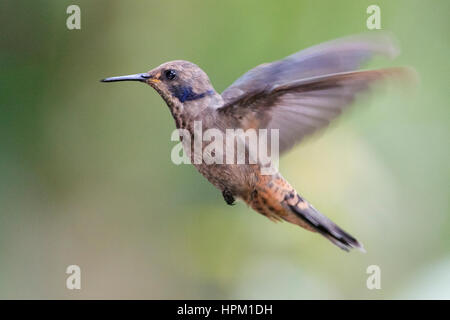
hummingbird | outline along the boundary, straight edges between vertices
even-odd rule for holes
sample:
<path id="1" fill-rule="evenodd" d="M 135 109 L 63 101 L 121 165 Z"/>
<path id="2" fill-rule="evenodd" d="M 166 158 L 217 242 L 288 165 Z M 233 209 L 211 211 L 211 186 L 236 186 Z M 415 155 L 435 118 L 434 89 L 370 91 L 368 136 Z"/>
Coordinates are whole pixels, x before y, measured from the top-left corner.
<path id="1" fill-rule="evenodd" d="M 399 53 L 391 37 L 385 34 L 370 35 L 366 34 L 346 37 L 326 42 L 303 50 L 275 62 L 262 64 L 245 73 L 220 94 L 213 87 L 207 74 L 194 63 L 178 60 L 165 63 L 147 72 L 123 76 L 104 78 L 101 82 L 136 81 L 144 83 L 155 89 L 167 105 L 175 121 L 176 128 L 185 130 L 194 135 L 194 121 L 200 121 L 203 129 L 215 128 L 223 132 L 228 129 L 279 129 L 279 154 L 284 153 L 312 133 L 325 127 L 355 100 L 356 96 L 369 90 L 373 84 L 387 78 L 408 75 L 409 67 L 399 67 L 370 70 L 360 70 L 361 66 L 375 55 L 383 55 L 391 59 Z M 322 235 L 338 247 L 346 251 L 355 248 L 365 252 L 362 244 L 316 209 L 296 191 L 278 171 L 268 175 L 261 174 L 261 164 L 208 164 L 203 161 L 193 165 L 205 178 L 222 192 L 223 198 L 228 205 L 233 205 L 236 199 L 242 200 L 253 209 L 273 221 L 286 221 Z"/>

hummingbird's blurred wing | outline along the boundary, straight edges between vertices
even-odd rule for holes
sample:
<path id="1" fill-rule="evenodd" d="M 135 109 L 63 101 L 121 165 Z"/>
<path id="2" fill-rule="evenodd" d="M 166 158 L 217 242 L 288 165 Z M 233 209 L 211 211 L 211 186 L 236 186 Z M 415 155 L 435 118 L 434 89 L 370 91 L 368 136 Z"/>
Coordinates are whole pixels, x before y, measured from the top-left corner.
<path id="1" fill-rule="evenodd" d="M 305 136 L 328 125 L 330 121 L 338 116 L 345 107 L 349 106 L 357 94 L 367 89 L 369 85 L 382 78 L 398 76 L 408 78 L 412 70 L 400 67 L 394 68 L 364 71 L 348 72 L 316 77 L 294 81 L 290 83 L 281 85 L 274 85 L 268 90 L 244 98 L 231 105 L 226 105 L 218 110 L 221 115 L 233 118 L 237 126 L 246 130 L 250 128 L 257 129 L 279 129 L 279 150 L 280 154 L 299 142 Z"/>
<path id="2" fill-rule="evenodd" d="M 365 63 L 375 55 L 381 55 L 393 58 L 398 55 L 399 51 L 395 45 L 391 36 L 385 32 L 349 36 L 330 41 L 302 50 L 283 59 L 275 62 L 262 64 L 250 70 L 238 79 L 221 94 L 226 105 L 233 104 L 246 96 L 252 95 L 265 90 L 274 85 L 286 84 L 292 81 L 324 75 L 358 70 Z"/>
<path id="3" fill-rule="evenodd" d="M 220 114 L 234 118 L 238 126 L 245 129 L 252 128 L 279 129 L 279 140 L 280 153 L 287 150 L 307 135 L 325 126 L 340 114 L 342 110 L 352 102 L 357 94 L 367 89 L 371 83 L 386 76 L 405 75 L 407 68 L 398 68 L 364 71 L 352 71 L 375 53 L 392 53 L 394 49 L 387 37 L 366 37 L 358 36 L 332 41 L 297 53 L 283 60 L 257 67 L 248 72 L 223 92 L 224 106 L 217 110 Z"/>

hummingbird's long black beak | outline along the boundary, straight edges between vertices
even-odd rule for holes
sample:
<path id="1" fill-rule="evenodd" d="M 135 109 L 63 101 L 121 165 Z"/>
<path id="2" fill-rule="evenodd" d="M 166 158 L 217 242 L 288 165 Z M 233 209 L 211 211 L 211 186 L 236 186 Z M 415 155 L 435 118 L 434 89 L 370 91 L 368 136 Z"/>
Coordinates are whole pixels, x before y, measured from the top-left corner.
<path id="1" fill-rule="evenodd" d="M 128 75 L 123 76 L 111 77 L 100 80 L 102 82 L 107 82 L 126 81 L 135 81 L 146 82 L 147 79 L 151 78 L 151 75 L 147 73 L 142 73 L 138 74 Z"/>

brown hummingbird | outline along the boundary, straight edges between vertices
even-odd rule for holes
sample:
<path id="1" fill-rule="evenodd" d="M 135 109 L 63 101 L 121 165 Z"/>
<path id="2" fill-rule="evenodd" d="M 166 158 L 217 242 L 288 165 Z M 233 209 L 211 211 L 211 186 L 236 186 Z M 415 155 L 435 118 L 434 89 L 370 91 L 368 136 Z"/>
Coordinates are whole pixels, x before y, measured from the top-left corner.
<path id="1" fill-rule="evenodd" d="M 227 129 L 279 129 L 279 153 L 283 153 L 311 133 L 326 126 L 354 101 L 357 94 L 365 91 L 378 80 L 393 76 L 403 76 L 409 73 L 409 68 L 393 68 L 356 71 L 361 65 L 377 54 L 393 57 L 398 53 L 390 37 L 384 34 L 351 36 L 323 43 L 298 52 L 281 60 L 260 65 L 249 71 L 238 79 L 221 94 L 215 91 L 206 73 L 193 63 L 180 60 L 165 63 L 145 73 L 103 79 L 102 82 L 126 81 L 138 81 L 148 84 L 157 91 L 169 107 L 177 128 L 186 130 L 193 135 L 193 121 L 200 121 L 203 129 L 215 128 L 223 132 Z M 237 197 L 241 199 L 258 212 L 274 221 L 284 220 L 320 234 L 345 251 L 355 247 L 364 252 L 362 244 L 313 207 L 277 172 L 270 175 L 260 174 L 261 164 L 208 164 L 203 161 L 194 165 L 209 181 L 221 191 L 227 204 L 232 205 Z"/>

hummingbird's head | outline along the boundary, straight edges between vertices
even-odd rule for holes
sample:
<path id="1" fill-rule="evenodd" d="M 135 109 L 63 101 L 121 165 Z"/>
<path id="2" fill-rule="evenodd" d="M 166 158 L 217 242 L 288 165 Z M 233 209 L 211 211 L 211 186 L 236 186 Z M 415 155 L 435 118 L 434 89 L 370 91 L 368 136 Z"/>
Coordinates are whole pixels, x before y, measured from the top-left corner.
<path id="1" fill-rule="evenodd" d="M 147 72 L 133 75 L 114 77 L 103 79 L 102 82 L 125 81 L 138 81 L 147 83 L 157 91 L 171 109 L 177 108 L 181 111 L 191 112 L 196 114 L 206 107 L 221 103 L 222 99 L 220 95 L 216 93 L 206 73 L 196 65 L 190 62 L 181 60 L 178 60 L 165 63 Z"/>

